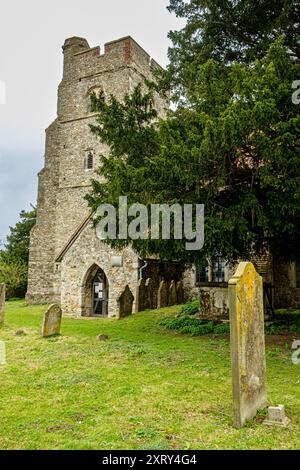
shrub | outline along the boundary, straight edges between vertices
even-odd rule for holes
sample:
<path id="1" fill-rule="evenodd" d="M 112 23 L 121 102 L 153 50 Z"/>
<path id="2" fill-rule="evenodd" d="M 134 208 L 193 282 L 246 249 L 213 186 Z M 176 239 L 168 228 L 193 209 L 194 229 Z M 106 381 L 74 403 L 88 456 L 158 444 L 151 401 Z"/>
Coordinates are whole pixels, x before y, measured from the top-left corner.
<path id="1" fill-rule="evenodd" d="M 290 330 L 292 331 L 290 332 L 296 333 L 300 333 L 300 323 L 295 323 L 295 324 L 291 326 Z"/>
<path id="2" fill-rule="evenodd" d="M 184 314 L 185 315 L 192 315 L 196 313 L 200 310 L 200 305 L 201 305 L 199 300 L 194 300 L 196 301 L 189 302 L 182 306 L 180 313 Z"/>
<path id="3" fill-rule="evenodd" d="M 297 320 L 297 322 L 291 323 L 282 322 L 282 323 L 273 322 L 266 325 L 265 329 L 265 333 L 268 335 L 277 335 L 291 333 L 300 333 L 300 324 Z"/>
<path id="4" fill-rule="evenodd" d="M 217 334 L 225 334 L 230 333 L 230 324 L 228 323 L 221 323 L 216 325 L 215 325 L 214 329 L 214 333 Z"/>
<path id="5" fill-rule="evenodd" d="M 167 317 L 160 321 L 160 325 L 168 329 L 175 330 L 183 334 L 190 334 L 194 336 L 199 335 L 212 334 L 210 333 L 221 334 L 228 333 L 230 329 L 228 324 L 216 324 L 212 321 L 202 320 L 196 318 L 192 318 L 188 316 L 182 316 L 177 318 L 171 317 Z"/>

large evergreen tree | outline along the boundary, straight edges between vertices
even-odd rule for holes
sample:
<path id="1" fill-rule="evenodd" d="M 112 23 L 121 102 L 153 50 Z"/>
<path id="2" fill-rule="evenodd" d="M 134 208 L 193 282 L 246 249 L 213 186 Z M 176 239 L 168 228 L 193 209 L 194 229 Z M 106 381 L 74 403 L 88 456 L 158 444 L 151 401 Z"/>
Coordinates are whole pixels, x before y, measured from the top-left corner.
<path id="1" fill-rule="evenodd" d="M 173 44 L 169 51 L 170 65 L 168 71 L 168 79 L 174 87 L 178 87 L 178 91 L 184 95 L 193 96 L 193 91 L 199 80 L 198 70 L 207 60 L 212 59 L 227 65 L 235 61 L 248 63 L 264 56 L 273 42 L 282 34 L 285 38 L 285 44 L 293 56 L 300 58 L 300 0 L 170 0 L 169 10 L 178 16 L 186 20 L 186 25 L 182 30 L 169 32 L 169 36 Z"/>
<path id="2" fill-rule="evenodd" d="M 276 256 L 287 260 L 300 255 L 300 126 L 299 107 L 292 104 L 292 82 L 298 78 L 298 44 L 293 28 L 299 18 L 292 15 L 289 2 L 282 2 L 281 9 L 274 8 L 274 22 L 261 20 L 256 23 L 256 47 L 243 45 L 240 49 L 228 32 L 228 42 L 221 47 L 223 30 L 208 35 L 216 10 L 230 6 L 244 18 L 245 24 L 242 34 L 253 34 L 248 18 L 250 1 L 225 2 L 177 1 L 173 0 L 170 8 L 188 20 L 186 28 L 179 35 L 191 35 L 193 41 L 180 43 L 174 36 L 174 47 L 170 52 L 171 64 L 166 78 L 180 93 L 179 107 L 166 120 L 154 122 L 155 115 L 151 93 L 142 94 L 140 87 L 121 104 L 112 97 L 110 102 L 104 103 L 94 97 L 94 109 L 99 112 L 97 125 L 91 129 L 112 149 L 108 157 L 103 157 L 100 171 L 106 178 L 105 183 L 94 182 L 93 191 L 87 198 L 94 211 L 100 202 L 112 202 L 117 208 L 119 195 L 128 195 L 129 202 L 156 203 L 205 203 L 205 246 L 201 252 L 186 252 L 184 241 L 153 241 L 137 240 L 132 243 L 142 255 L 156 253 L 163 257 L 194 261 L 213 254 L 216 250 L 229 260 L 250 256 L 253 251 L 259 253 L 269 248 Z M 250 2 L 257 7 L 266 7 L 266 13 L 272 10 L 270 1 Z M 190 27 L 199 16 L 198 31 L 195 35 Z M 236 18 L 229 16 L 226 20 L 228 27 L 236 25 Z"/>

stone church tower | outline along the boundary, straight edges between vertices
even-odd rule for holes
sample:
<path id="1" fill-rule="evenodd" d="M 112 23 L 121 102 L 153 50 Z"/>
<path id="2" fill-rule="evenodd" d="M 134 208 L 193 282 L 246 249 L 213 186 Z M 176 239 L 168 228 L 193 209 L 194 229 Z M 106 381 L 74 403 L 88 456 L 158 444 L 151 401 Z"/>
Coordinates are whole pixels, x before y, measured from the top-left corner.
<path id="1" fill-rule="evenodd" d="M 91 179 L 97 177 L 95 171 L 99 166 L 99 154 L 107 152 L 107 148 L 93 136 L 89 128 L 89 124 L 95 123 L 95 116 L 90 109 L 90 95 L 94 92 L 104 98 L 112 94 L 121 101 L 126 92 L 131 92 L 135 86 L 146 78 L 150 79 L 154 68 L 159 67 L 141 47 L 129 36 L 106 44 L 104 54 L 101 56 L 99 47 L 90 48 L 88 43 L 84 38 L 74 37 L 66 40 L 63 47 L 64 59 L 63 77 L 58 90 L 58 101 L 57 118 L 46 131 L 45 166 L 39 174 L 39 182 L 37 212 L 37 222 L 31 234 L 28 289 L 27 298 L 28 303 L 61 303 L 64 313 L 88 316 L 93 314 L 118 316 L 118 298 L 127 285 L 135 292 L 139 274 L 139 259 L 131 248 L 127 248 L 121 253 L 117 253 L 98 239 L 91 223 L 91 215 L 84 197 L 89 191 Z M 164 113 L 165 102 L 156 95 L 155 105 L 160 114 Z"/>

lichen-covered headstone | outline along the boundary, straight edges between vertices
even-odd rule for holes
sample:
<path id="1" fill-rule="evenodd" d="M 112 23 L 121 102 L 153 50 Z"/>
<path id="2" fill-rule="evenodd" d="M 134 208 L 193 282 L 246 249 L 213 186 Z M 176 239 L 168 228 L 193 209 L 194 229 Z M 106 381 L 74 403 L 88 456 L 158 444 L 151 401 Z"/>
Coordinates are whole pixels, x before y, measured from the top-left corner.
<path id="1" fill-rule="evenodd" d="M 61 328 L 62 311 L 60 306 L 57 304 L 53 304 L 48 308 L 44 315 L 43 323 L 42 328 L 42 336 L 44 337 L 48 337 L 54 335 L 60 334 Z"/>
<path id="2" fill-rule="evenodd" d="M 184 303 L 184 299 L 183 284 L 180 280 L 176 285 L 177 295 L 177 301 L 178 305 L 180 305 Z"/>
<path id="3" fill-rule="evenodd" d="M 177 297 L 176 284 L 174 280 L 172 280 L 169 287 L 169 293 L 168 302 L 169 306 L 172 306 L 177 304 Z"/>
<path id="4" fill-rule="evenodd" d="M 229 298 L 231 333 L 231 348 L 232 372 L 234 426 L 238 428 L 244 426 L 247 420 L 251 419 L 256 415 L 257 411 L 265 407 L 267 402 L 266 393 L 266 371 L 264 325 L 263 290 L 263 282 L 261 277 L 256 271 L 252 263 L 248 262 L 240 263 L 234 276 L 229 282 Z"/>
<path id="5" fill-rule="evenodd" d="M 159 309 L 168 306 L 168 295 L 167 286 L 165 282 L 166 281 L 161 281 L 158 291 L 158 295 L 157 308 Z"/>
<path id="6" fill-rule="evenodd" d="M 118 300 L 119 308 L 119 318 L 123 318 L 128 316 L 132 314 L 133 305 L 134 297 L 128 285 L 126 285 L 125 289 L 121 295 Z"/>
<path id="7" fill-rule="evenodd" d="M 5 365 L 6 363 L 6 347 L 4 342 L 2 341 L 0 341 L 0 365 Z"/>
<path id="8" fill-rule="evenodd" d="M 0 284 L 0 325 L 1 327 L 4 323 L 5 313 L 5 284 Z"/>

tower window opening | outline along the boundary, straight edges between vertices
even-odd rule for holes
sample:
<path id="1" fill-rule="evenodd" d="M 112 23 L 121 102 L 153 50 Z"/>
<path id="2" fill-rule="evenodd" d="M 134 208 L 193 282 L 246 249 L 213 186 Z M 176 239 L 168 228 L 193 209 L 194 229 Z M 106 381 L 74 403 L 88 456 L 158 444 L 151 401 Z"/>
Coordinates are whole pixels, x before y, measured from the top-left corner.
<path id="1" fill-rule="evenodd" d="M 88 91 L 88 102 L 89 112 L 95 112 L 94 106 L 91 101 L 91 98 L 94 94 L 100 102 L 105 102 L 106 97 L 102 87 L 98 86 L 97 86 Z"/>

